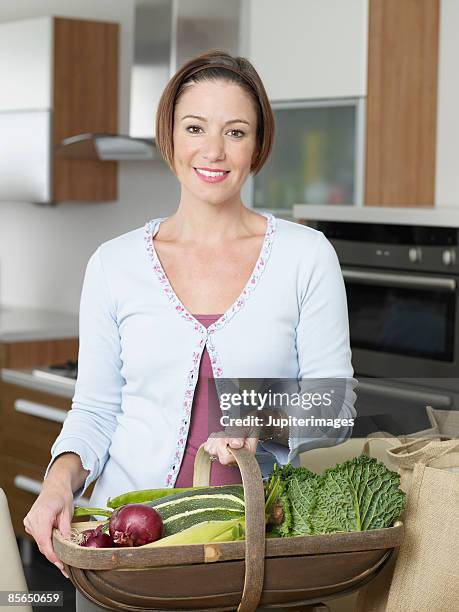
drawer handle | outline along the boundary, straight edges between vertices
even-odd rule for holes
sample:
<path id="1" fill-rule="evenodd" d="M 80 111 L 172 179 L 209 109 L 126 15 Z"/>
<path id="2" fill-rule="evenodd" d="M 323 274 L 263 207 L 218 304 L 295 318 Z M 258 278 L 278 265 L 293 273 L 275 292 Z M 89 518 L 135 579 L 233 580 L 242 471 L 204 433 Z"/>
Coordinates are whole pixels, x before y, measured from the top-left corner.
<path id="1" fill-rule="evenodd" d="M 42 487 L 42 482 L 20 474 L 14 477 L 14 483 L 15 487 L 21 490 L 38 495 L 41 493 Z M 90 507 L 90 499 L 83 497 L 81 497 L 74 501 L 76 505 L 85 506 Z"/>
<path id="2" fill-rule="evenodd" d="M 53 421 L 56 422 L 63 423 L 67 415 L 67 411 L 22 399 L 17 399 L 14 404 L 15 410 L 19 412 Z"/>
<path id="3" fill-rule="evenodd" d="M 18 488 L 25 491 L 38 495 L 40 494 L 42 487 L 42 483 L 37 480 L 28 477 L 23 475 L 16 475 L 14 479 L 14 485 Z"/>

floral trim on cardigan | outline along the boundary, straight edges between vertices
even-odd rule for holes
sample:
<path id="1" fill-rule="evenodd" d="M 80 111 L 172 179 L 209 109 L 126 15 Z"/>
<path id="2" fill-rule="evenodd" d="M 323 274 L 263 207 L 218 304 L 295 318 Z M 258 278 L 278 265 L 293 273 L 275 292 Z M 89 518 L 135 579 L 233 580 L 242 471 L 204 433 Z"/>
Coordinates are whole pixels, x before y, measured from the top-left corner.
<path id="1" fill-rule="evenodd" d="M 177 314 L 193 325 L 195 331 L 201 336 L 192 356 L 192 368 L 189 373 L 182 407 L 183 413 L 179 430 L 179 435 L 172 463 L 166 478 L 166 486 L 173 487 L 178 475 L 186 445 L 191 417 L 191 413 L 195 389 L 198 381 L 200 360 L 205 346 L 207 346 L 214 377 L 219 378 L 223 376 L 223 370 L 220 358 L 212 340 L 213 333 L 225 326 L 228 322 L 244 305 L 257 285 L 267 264 L 275 235 L 276 227 L 275 217 L 269 213 L 262 213 L 267 219 L 267 227 L 261 251 L 252 273 L 242 292 L 237 299 L 225 313 L 214 323 L 207 328 L 198 321 L 185 307 L 175 293 L 166 275 L 156 252 L 153 239 L 159 228 L 160 223 L 166 218 L 161 218 L 147 222 L 144 231 L 145 244 L 157 278 L 164 292 L 170 301 Z"/>

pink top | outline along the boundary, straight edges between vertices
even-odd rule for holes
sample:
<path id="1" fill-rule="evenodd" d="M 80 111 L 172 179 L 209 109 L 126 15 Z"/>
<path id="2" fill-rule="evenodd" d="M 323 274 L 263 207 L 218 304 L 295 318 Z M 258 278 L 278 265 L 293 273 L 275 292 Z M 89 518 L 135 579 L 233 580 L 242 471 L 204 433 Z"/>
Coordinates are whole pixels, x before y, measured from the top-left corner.
<path id="1" fill-rule="evenodd" d="M 224 429 L 219 422 L 220 410 L 215 385 L 208 383 L 209 379 L 213 380 L 213 373 L 208 351 L 204 348 L 200 364 L 198 380 L 193 399 L 190 427 L 183 458 L 178 476 L 175 483 L 176 488 L 193 486 L 193 478 L 194 460 L 199 446 L 208 439 L 210 433 Z M 225 466 L 216 461 L 211 464 L 210 485 L 234 484 L 242 482 L 238 466 Z M 193 315 L 198 321 L 207 328 L 223 315 Z"/>

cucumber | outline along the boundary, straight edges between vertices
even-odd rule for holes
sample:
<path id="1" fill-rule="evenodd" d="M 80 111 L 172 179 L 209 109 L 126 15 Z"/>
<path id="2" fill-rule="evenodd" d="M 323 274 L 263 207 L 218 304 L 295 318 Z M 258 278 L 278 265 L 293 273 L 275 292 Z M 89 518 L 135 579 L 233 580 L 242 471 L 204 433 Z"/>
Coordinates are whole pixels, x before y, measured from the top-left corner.
<path id="1" fill-rule="evenodd" d="M 146 504 L 156 509 L 163 520 L 166 536 L 180 532 L 194 525 L 208 521 L 222 521 L 241 518 L 245 517 L 245 507 L 243 489 L 242 485 L 229 485 L 212 488 L 212 487 L 174 494 L 153 501 Z"/>

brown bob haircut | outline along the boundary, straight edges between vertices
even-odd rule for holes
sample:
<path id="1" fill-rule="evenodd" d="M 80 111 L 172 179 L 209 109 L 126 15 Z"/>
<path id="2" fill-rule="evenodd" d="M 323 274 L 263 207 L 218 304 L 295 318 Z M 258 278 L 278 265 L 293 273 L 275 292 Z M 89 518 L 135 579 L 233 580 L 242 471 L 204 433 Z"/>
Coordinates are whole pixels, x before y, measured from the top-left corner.
<path id="1" fill-rule="evenodd" d="M 272 110 L 262 81 L 252 64 L 245 57 L 235 57 L 222 50 L 215 49 L 197 56 L 186 62 L 169 81 L 163 92 L 158 106 L 156 118 L 156 143 L 160 152 L 172 170 L 174 170 L 173 163 L 174 151 L 173 144 L 174 110 L 179 97 L 188 86 L 204 81 L 224 80 L 238 85 L 250 95 L 256 109 L 257 117 L 256 148 L 251 167 L 251 173 L 257 174 L 268 158 L 273 145 L 275 125 Z"/>

